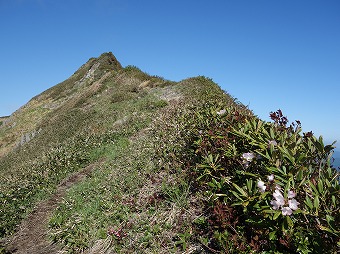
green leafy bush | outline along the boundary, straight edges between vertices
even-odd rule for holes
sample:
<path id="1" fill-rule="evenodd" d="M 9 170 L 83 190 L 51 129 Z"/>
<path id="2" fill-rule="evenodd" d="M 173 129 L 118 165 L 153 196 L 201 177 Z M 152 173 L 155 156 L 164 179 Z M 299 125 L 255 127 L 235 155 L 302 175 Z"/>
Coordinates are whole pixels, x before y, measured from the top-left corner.
<path id="1" fill-rule="evenodd" d="M 288 126 L 288 121 L 280 110 L 270 113 L 274 123 L 265 122 L 261 120 L 230 109 L 219 110 L 214 107 L 210 107 L 199 111 L 188 125 L 190 130 L 187 135 L 187 145 L 192 152 L 190 156 L 186 158 L 189 162 L 189 173 L 196 181 L 197 186 L 202 190 L 209 199 L 207 205 L 210 210 L 209 217 L 209 226 L 202 238 L 210 238 L 209 248 L 231 252 L 236 251 L 276 251 L 276 253 L 321 253 L 321 251 L 328 253 L 335 253 L 340 244 L 339 239 L 340 218 L 339 214 L 339 174 L 331 165 L 332 145 L 324 145 L 322 137 L 317 138 L 310 132 L 301 134 L 301 125 L 299 121 Z"/>

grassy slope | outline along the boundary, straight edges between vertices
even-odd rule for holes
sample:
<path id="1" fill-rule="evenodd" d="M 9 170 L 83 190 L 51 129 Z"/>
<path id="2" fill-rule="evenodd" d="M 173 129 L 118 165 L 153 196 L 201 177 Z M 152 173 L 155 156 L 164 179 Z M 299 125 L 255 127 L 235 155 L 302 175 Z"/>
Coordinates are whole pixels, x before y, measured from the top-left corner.
<path id="1" fill-rule="evenodd" d="M 185 177 L 186 173 L 182 171 L 181 163 L 173 158 L 174 154 L 181 149 L 180 123 L 179 119 L 193 108 L 204 106 L 202 99 L 206 102 L 232 105 L 242 108 L 226 95 L 210 80 L 202 77 L 185 80 L 173 86 L 156 89 L 156 94 L 161 92 L 165 96 L 171 95 L 175 97 L 182 96 L 181 100 L 173 101 L 163 108 L 152 112 L 144 128 L 138 128 L 131 138 L 122 138 L 107 146 L 101 147 L 94 151 L 95 157 L 106 157 L 106 163 L 97 168 L 89 180 L 74 187 L 68 194 L 63 203 L 55 213 L 50 223 L 54 240 L 62 241 L 70 252 L 78 252 L 91 246 L 89 253 L 96 253 L 100 250 L 109 249 L 113 252 L 130 253 L 165 253 L 181 251 L 189 248 L 203 251 L 202 245 L 194 241 L 190 244 L 185 237 L 191 230 L 193 222 L 203 213 L 198 196 L 192 193 L 191 184 Z"/>
<path id="2" fill-rule="evenodd" d="M 89 156 L 91 150 L 103 143 L 111 142 L 117 134 L 115 123 L 122 118 L 128 126 L 121 135 L 129 136 L 136 129 L 143 127 L 144 117 L 131 115 L 136 110 L 149 111 L 162 106 L 162 102 L 157 104 L 158 99 L 137 87 L 148 75 L 141 73 L 137 68 L 123 69 L 111 54 L 104 54 L 98 59 L 91 59 L 84 65 L 69 79 L 35 97 L 26 105 L 12 115 L 6 125 L 1 128 L 1 139 L 3 156 L 0 161 L 1 177 L 1 221 L 1 235 L 3 236 L 11 233 L 15 226 L 30 208 L 33 201 L 52 192 L 57 184 L 70 173 L 76 171 L 91 162 Z M 34 130 L 40 130 L 38 134 L 29 142 L 17 147 L 21 135 L 32 132 Z M 154 78 L 150 85 L 157 82 L 164 83 L 162 79 Z M 137 108 L 125 107 L 131 103 Z M 138 122 L 133 122 L 132 119 L 143 119 Z"/>
<path id="3" fill-rule="evenodd" d="M 179 115 L 190 106 L 197 104 L 202 94 L 209 93 L 208 89 L 216 89 L 216 95 L 224 96 L 221 90 L 209 80 L 204 78 L 189 79 L 177 84 L 156 76 L 149 76 L 131 65 L 123 69 L 112 54 L 104 54 L 97 59 L 91 59 L 67 80 L 35 97 L 26 105 L 13 114 L 0 129 L 1 145 L 0 173 L 1 225 L 0 233 L 2 237 L 7 236 L 14 232 L 16 226 L 32 208 L 33 204 L 53 193 L 57 184 L 70 174 L 100 159 L 105 159 L 105 163 L 95 170 L 92 177 L 87 181 L 71 190 L 68 198 L 73 202 L 84 202 L 80 197 L 87 196 L 87 206 L 64 210 L 66 201 L 52 218 L 53 238 L 69 245 L 69 250 L 80 250 L 99 243 L 95 241 L 106 236 L 106 231 L 110 226 L 114 227 L 121 223 L 133 228 L 133 237 L 138 244 L 124 244 L 118 248 L 155 248 L 155 253 L 163 248 L 167 249 L 172 248 L 177 231 L 181 231 L 185 221 L 189 222 L 189 215 L 182 211 L 188 204 L 188 183 L 181 182 L 177 175 L 167 171 L 160 171 L 159 161 L 155 159 L 160 147 L 159 139 L 168 140 L 175 137 L 173 126 L 168 126 L 174 115 Z M 88 233 L 82 237 L 82 229 L 72 224 L 72 219 L 83 213 L 82 218 L 87 218 L 83 230 Z M 28 136 L 31 141 L 18 145 L 23 136 Z M 127 215 L 135 216 L 133 224 L 125 219 Z M 128 212 L 131 205 L 134 211 Z M 91 219 L 90 214 L 97 219 Z"/>
<path id="4" fill-rule="evenodd" d="M 93 83 L 94 77 L 90 76 L 84 79 L 77 87 L 73 86 L 74 82 L 86 76 L 93 64 L 94 59 L 92 59 L 79 69 L 72 77 L 32 99 L 29 103 L 14 113 L 0 129 L 1 145 L 1 151 L 2 157 L 0 161 L 1 175 L 1 203 L 4 204 L 1 208 L 1 219 L 4 223 L 1 224 L 1 235 L 5 235 L 13 231 L 15 225 L 31 206 L 31 202 L 43 193 L 48 193 L 52 191 L 55 184 L 68 173 L 76 169 L 80 165 L 75 165 L 78 159 L 80 163 L 82 158 L 76 159 L 76 153 L 73 153 L 73 164 L 61 172 L 56 170 L 56 165 L 51 165 L 49 160 L 51 156 L 58 157 L 58 149 L 62 149 L 61 143 L 65 143 L 67 138 L 72 139 L 67 143 L 74 142 L 76 133 L 81 133 L 86 126 L 86 122 L 87 116 L 94 113 L 90 110 L 81 110 L 81 107 L 75 107 L 71 104 L 78 101 L 82 95 L 86 96 L 87 87 Z M 17 146 L 22 137 L 28 135 L 32 138 L 33 131 L 37 134 L 30 142 Z M 111 59 L 107 55 L 103 55 L 101 59 Z M 68 93 L 73 96 L 66 96 L 62 93 Z M 63 168 L 59 160 L 59 168 Z M 105 70 L 110 71 L 104 64 Z"/>
<path id="5" fill-rule="evenodd" d="M 23 217 L 32 209 L 32 205 L 55 191 L 56 185 L 72 173 L 80 170 L 88 165 L 95 165 L 94 169 L 87 179 L 71 188 L 58 208 L 53 214 L 49 223 L 51 240 L 65 245 L 64 250 L 70 253 L 147 253 L 202 253 L 210 251 L 208 245 L 199 237 L 200 229 L 205 230 L 209 216 L 206 196 L 192 179 L 190 169 L 186 164 L 192 157 L 193 150 L 185 140 L 195 129 L 191 130 L 190 123 L 200 116 L 195 113 L 208 109 L 215 113 L 221 109 L 227 108 L 236 116 L 240 115 L 252 117 L 252 113 L 244 106 L 225 93 L 211 80 L 204 77 L 190 78 L 177 83 L 168 81 L 160 77 L 149 75 L 132 66 L 122 68 L 112 54 L 104 54 L 97 59 L 91 59 L 76 72 L 71 78 L 32 99 L 30 103 L 14 114 L 7 123 L 0 128 L 1 151 L 4 155 L 0 161 L 1 203 L 1 236 L 10 235 Z M 41 131 L 29 142 L 13 150 L 21 135 L 36 130 Z M 197 119 L 203 126 L 211 126 L 216 118 Z"/>

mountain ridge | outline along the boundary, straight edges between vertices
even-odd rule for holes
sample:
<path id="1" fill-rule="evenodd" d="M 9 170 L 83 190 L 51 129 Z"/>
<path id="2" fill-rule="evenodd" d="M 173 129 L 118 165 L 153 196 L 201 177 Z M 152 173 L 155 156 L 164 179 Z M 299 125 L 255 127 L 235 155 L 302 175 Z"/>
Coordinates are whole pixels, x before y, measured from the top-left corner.
<path id="1" fill-rule="evenodd" d="M 93 85 L 93 81 L 96 79 L 95 75 L 100 76 L 102 72 L 117 71 L 123 68 L 111 52 L 107 53 L 104 53 L 97 58 L 91 58 L 74 73 L 71 77 L 60 83 L 35 96 L 12 114 L 6 118 L 1 127 L 3 129 L 9 126 L 13 129 L 13 132 L 8 135 L 10 136 L 4 138 L 11 140 L 6 144 L 0 144 L 0 157 L 6 153 L 5 149 L 9 146 L 9 151 L 21 143 L 20 140 L 23 136 L 27 135 L 29 136 L 36 131 L 43 118 L 46 114 L 55 112 L 56 109 L 62 108 L 65 103 L 70 103 L 69 100 L 79 100 L 85 89 L 88 89 L 89 84 Z M 34 107 L 39 109 L 29 116 L 35 119 L 29 123 L 35 122 L 32 126 L 18 123 L 14 120 L 26 114 L 26 109 Z M 20 139 L 15 137 L 15 133 L 21 133 Z M 94 87 L 91 89 L 99 89 L 99 87 Z"/>
<path id="2" fill-rule="evenodd" d="M 34 205 L 51 196 L 63 179 L 104 157 L 111 156 L 111 150 L 115 151 L 116 143 L 120 149 L 125 149 L 127 143 L 140 142 L 138 137 L 143 138 L 150 129 L 154 129 L 153 125 L 149 126 L 153 121 L 155 114 L 166 114 L 165 110 L 174 109 L 191 101 L 196 100 L 191 92 L 194 86 L 201 88 L 193 93 L 199 94 L 210 89 L 223 92 L 208 79 L 201 77 L 187 79 L 177 83 L 144 73 L 138 68 L 134 66 L 127 66 L 123 68 L 112 53 L 105 53 L 97 58 L 91 58 L 74 73 L 71 77 L 39 94 L 7 118 L 4 124 L 0 126 L 0 154 L 1 182 L 2 182 L 0 200 L 5 205 L 0 208 L 1 221 L 5 222 L 0 229 L 1 237 L 8 236 L 16 232 L 12 238 L 4 238 L 0 243 L 8 250 L 17 248 L 24 252 L 27 246 L 20 240 L 22 232 L 17 227 L 26 229 L 24 218 L 31 213 L 36 213 Z M 150 163 L 147 158 L 140 162 L 136 159 L 135 164 Z M 144 148 L 140 148 L 141 155 L 149 151 Z M 113 146 L 109 151 L 104 148 Z M 139 182 L 135 188 L 141 188 Z M 18 224 L 23 220 L 23 225 Z"/>
<path id="3" fill-rule="evenodd" d="M 135 66 L 122 66 L 112 53 L 108 52 L 87 61 L 71 77 L 39 94 L 7 118 L 0 124 L 0 210 L 0 253 L 106 253 L 212 253 L 273 250 L 294 253 L 303 248 L 309 252 L 316 253 L 325 246 L 335 250 L 339 215 L 336 210 L 339 199 L 331 194 L 339 190 L 333 168 L 327 166 L 333 146 L 323 144 L 322 138 L 318 139 L 309 133 L 301 135 L 300 124 L 287 126 L 287 119 L 280 110 L 271 113 L 272 123 L 259 120 L 250 109 L 225 92 L 209 78 L 202 76 L 194 77 L 175 82 L 145 73 Z M 270 209 L 273 184 L 260 179 L 273 179 L 283 190 L 289 183 L 296 199 L 289 198 L 292 217 L 285 210 Z M 318 203 L 317 198 L 310 204 L 304 198 L 306 189 L 309 197 L 321 194 L 328 201 Z M 260 219 L 272 227 L 274 231 L 253 222 Z M 294 231 L 286 231 L 287 222 L 291 226 L 290 218 L 295 221 Z M 313 213 L 317 212 L 322 225 L 314 224 Z M 306 216 L 311 225 L 306 232 L 304 220 Z M 301 245 L 307 237 L 311 239 L 307 245 Z M 298 213 L 294 212 L 297 206 L 302 210 Z M 317 181 L 319 186 L 309 186 Z"/>

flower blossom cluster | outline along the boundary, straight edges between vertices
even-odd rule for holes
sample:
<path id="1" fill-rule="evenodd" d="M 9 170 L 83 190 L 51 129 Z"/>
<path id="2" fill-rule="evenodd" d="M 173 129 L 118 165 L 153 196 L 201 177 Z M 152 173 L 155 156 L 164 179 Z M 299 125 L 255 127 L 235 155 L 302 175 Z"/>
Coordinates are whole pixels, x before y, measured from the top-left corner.
<path id="1" fill-rule="evenodd" d="M 252 162 L 255 157 L 255 154 L 251 152 L 247 152 L 249 153 L 243 153 L 242 156 L 242 163 L 246 168 L 248 167 L 250 162 Z"/>
<path id="2" fill-rule="evenodd" d="M 226 110 L 224 109 L 221 110 L 217 112 L 218 115 L 222 115 L 226 114 Z"/>
<path id="3" fill-rule="evenodd" d="M 281 209 L 282 213 L 282 215 L 286 216 L 290 216 L 293 212 L 294 211 L 298 209 L 298 205 L 300 204 L 295 198 L 296 194 L 293 190 L 288 190 L 287 199 L 285 199 L 281 191 L 280 187 L 276 185 L 275 190 L 273 193 L 273 197 L 274 199 L 269 203 L 271 204 L 273 209 L 276 210 Z M 264 182 L 260 179 L 261 180 L 258 180 L 257 186 L 262 193 L 266 191 L 267 187 Z M 273 174 L 268 176 L 268 180 L 269 182 L 273 182 L 274 180 L 274 176 Z"/>
<path id="4" fill-rule="evenodd" d="M 284 196 L 283 196 L 279 187 L 276 187 L 276 188 L 273 194 L 274 199 L 270 202 L 270 203 L 275 211 L 281 208 L 282 214 L 286 216 L 290 216 L 293 212 L 294 211 L 298 209 L 298 205 L 300 204 L 294 197 L 296 196 L 295 192 L 290 190 L 288 192 L 288 200 L 285 200 Z"/>
<path id="5" fill-rule="evenodd" d="M 262 193 L 266 191 L 267 186 L 265 184 L 262 180 L 259 180 L 257 184 L 258 187 L 260 192 L 262 192 Z M 272 174 L 268 176 L 268 180 L 269 182 L 273 182 L 274 180 L 274 175 Z"/>

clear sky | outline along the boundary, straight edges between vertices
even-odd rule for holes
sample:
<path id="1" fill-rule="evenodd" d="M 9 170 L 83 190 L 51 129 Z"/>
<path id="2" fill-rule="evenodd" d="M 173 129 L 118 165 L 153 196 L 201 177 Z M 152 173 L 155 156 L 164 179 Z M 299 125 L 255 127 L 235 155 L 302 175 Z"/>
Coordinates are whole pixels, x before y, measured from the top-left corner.
<path id="1" fill-rule="evenodd" d="M 203 75 L 211 78 L 229 93 L 251 109 L 262 119 L 268 120 L 270 111 L 281 109 L 290 121 L 301 120 L 304 133 L 311 130 L 317 135 L 321 135 L 329 143 L 340 138 L 340 0 L 334 0 L 213 0 L 90 0 L 0 0 L 0 115 L 9 115 L 34 96 L 67 78 L 91 57 L 96 57 L 105 52 L 111 51 L 123 65 L 135 65 L 152 75 L 162 76 L 167 79 L 178 81 L 192 76 Z"/>

